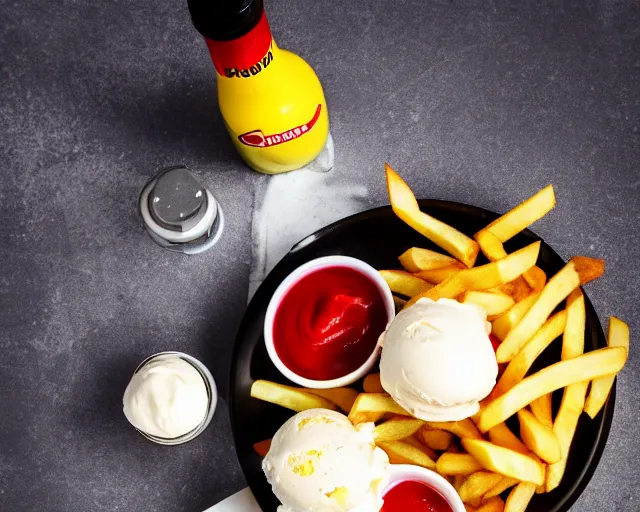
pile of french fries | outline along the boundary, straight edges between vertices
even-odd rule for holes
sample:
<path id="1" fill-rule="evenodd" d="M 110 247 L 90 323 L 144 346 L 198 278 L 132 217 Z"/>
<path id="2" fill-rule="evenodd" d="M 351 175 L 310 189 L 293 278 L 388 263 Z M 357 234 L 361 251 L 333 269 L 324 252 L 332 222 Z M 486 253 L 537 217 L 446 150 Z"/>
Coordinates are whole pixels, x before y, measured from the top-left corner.
<path id="1" fill-rule="evenodd" d="M 508 255 L 502 245 L 555 207 L 554 187 L 548 186 L 475 234 L 474 239 L 420 211 L 414 195 L 405 182 L 387 164 L 386 171 L 391 206 L 399 218 L 450 254 L 413 247 L 398 257 L 403 270 L 381 270 L 382 275 L 395 295 L 397 308 L 407 307 L 421 298 L 452 298 L 484 308 L 492 325 L 492 333 L 500 342 L 496 354 L 500 369 L 499 379 L 491 395 L 482 402 L 480 411 L 474 417 L 455 422 L 426 422 L 412 417 L 384 392 L 378 374 L 370 374 L 364 379 L 362 392 L 349 388 L 327 389 L 303 389 L 260 380 L 253 384 L 251 396 L 298 411 L 314 408 L 325 408 L 344 411 L 353 423 L 374 422 L 376 444 L 388 454 L 391 463 L 413 464 L 431 469 L 448 478 L 459 493 L 469 512 L 524 512 L 535 493 L 550 492 L 560 484 L 579 418 L 583 411 L 593 419 L 605 404 L 617 374 L 626 362 L 629 346 L 629 327 L 616 317 L 609 318 L 608 347 L 584 353 L 586 310 L 580 286 L 604 274 L 604 261 L 582 256 L 573 257 L 556 275 L 549 277 L 536 265 L 540 248 L 538 241 Z M 531 375 L 529 371 L 539 355 L 558 338 L 562 339 L 561 360 Z M 560 407 L 554 418 L 551 401 L 552 392 L 564 389 Z M 517 415 L 519 431 L 517 436 L 504 422 Z M 269 448 L 269 439 L 253 446 L 258 454 L 265 455 Z M 481 250 L 490 263 L 473 267 Z"/>

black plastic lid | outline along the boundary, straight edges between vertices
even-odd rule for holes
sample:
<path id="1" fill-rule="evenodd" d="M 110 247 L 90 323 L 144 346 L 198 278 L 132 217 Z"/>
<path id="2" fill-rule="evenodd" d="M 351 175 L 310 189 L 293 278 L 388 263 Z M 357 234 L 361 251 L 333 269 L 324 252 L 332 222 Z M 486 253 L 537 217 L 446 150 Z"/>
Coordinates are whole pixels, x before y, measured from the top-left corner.
<path id="1" fill-rule="evenodd" d="M 188 5 L 194 27 L 206 38 L 219 41 L 226 41 L 235 39 L 244 35 L 256 26 L 260 19 L 263 11 L 263 0 L 188 0 Z"/>

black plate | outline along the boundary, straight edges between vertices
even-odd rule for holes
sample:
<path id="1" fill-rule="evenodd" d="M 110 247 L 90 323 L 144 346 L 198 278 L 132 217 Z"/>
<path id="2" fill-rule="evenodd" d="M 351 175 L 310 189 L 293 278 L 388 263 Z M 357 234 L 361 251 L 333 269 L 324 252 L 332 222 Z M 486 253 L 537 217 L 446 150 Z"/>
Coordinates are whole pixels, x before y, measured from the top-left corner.
<path id="1" fill-rule="evenodd" d="M 278 503 L 261 470 L 261 458 L 251 449 L 254 443 L 272 437 L 277 430 L 293 413 L 280 407 L 251 398 L 250 387 L 255 379 L 266 379 L 287 384 L 292 384 L 279 373 L 268 357 L 263 338 L 263 324 L 266 310 L 272 294 L 289 273 L 302 264 L 317 257 L 332 255 L 345 255 L 361 259 L 378 269 L 399 268 L 398 256 L 407 249 L 414 246 L 440 250 L 396 217 L 390 207 L 381 207 L 352 216 L 332 224 L 299 242 L 279 263 L 268 276 L 253 298 L 246 312 L 236 339 L 231 375 L 230 405 L 232 426 L 239 460 L 250 487 L 264 512 L 275 512 Z M 597 418 L 593 420 L 582 414 L 569 458 L 565 475 L 559 487 L 550 494 L 535 495 L 527 512 L 563 512 L 568 510 L 585 488 L 594 472 L 605 447 L 613 416 L 615 395 L 613 390 L 611 397 Z M 452 202 L 429 200 L 421 200 L 420 205 L 422 210 L 470 235 L 497 218 L 498 214 L 480 208 Z M 585 295 L 587 317 L 585 347 L 587 351 L 606 346 L 606 340 L 593 306 Z M 538 264 L 549 276 L 555 274 L 564 264 L 562 258 L 543 242 L 541 248 Z M 561 342 L 557 339 L 538 359 L 531 372 L 560 360 Z M 529 231 L 525 231 L 504 245 L 509 253 L 541 238 Z M 554 411 L 557 412 L 562 395 L 561 390 L 553 394 Z M 517 433 L 517 420 L 512 427 Z"/>

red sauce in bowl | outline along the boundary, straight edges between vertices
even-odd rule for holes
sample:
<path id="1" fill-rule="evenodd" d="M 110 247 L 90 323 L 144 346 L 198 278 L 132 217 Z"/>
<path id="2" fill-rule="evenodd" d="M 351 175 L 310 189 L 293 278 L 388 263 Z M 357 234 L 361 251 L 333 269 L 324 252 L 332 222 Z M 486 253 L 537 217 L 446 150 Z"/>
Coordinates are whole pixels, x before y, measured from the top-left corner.
<path id="1" fill-rule="evenodd" d="M 375 283 L 363 273 L 349 267 L 333 266 L 319 269 L 306 274 L 286 292 L 275 314 L 273 328 L 274 347 L 278 356 L 286 367 L 300 376 L 314 380 L 329 380 L 345 376 L 363 365 L 375 349 L 379 337 L 389 320 L 381 293 Z"/>
<path id="2" fill-rule="evenodd" d="M 404 481 L 391 488 L 383 497 L 384 504 L 380 512 L 453 512 L 452 508 L 444 497 L 436 490 L 421 482 L 413 481 Z"/>

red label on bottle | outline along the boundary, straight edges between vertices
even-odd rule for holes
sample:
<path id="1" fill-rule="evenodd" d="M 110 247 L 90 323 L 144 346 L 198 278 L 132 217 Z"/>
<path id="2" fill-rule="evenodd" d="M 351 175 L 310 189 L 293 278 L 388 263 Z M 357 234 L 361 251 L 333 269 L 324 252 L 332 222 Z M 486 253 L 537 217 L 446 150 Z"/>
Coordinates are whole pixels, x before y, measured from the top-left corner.
<path id="1" fill-rule="evenodd" d="M 320 117 L 321 109 L 321 105 L 318 104 L 315 114 L 309 122 L 277 134 L 264 135 L 262 131 L 258 129 L 248 132 L 238 136 L 240 142 L 248 146 L 259 147 L 268 147 L 281 144 L 300 137 L 312 129 Z"/>
<path id="2" fill-rule="evenodd" d="M 257 74 L 270 64 L 273 58 L 271 50 L 272 37 L 265 13 L 263 12 L 258 24 L 248 33 L 236 39 L 228 41 L 214 41 L 205 37 L 216 71 L 220 74 L 229 78 L 248 78 Z"/>

